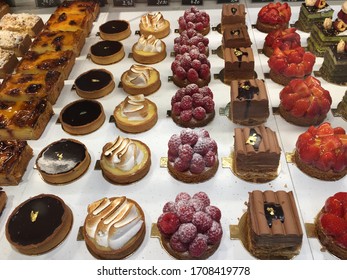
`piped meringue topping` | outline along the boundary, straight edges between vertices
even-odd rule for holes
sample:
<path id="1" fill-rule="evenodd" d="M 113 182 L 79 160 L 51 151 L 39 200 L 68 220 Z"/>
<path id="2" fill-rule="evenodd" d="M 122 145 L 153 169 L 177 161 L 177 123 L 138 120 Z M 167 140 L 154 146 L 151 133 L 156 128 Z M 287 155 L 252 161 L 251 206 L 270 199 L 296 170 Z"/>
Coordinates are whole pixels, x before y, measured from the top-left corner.
<path id="1" fill-rule="evenodd" d="M 131 139 L 118 136 L 116 140 L 113 142 L 106 144 L 104 148 L 103 154 L 106 161 L 111 167 L 119 169 L 123 171 L 129 171 L 135 166 L 142 161 L 143 157 L 143 153 Z"/>
<path id="2" fill-rule="evenodd" d="M 162 44 L 163 44 L 161 40 L 152 35 L 149 35 L 147 38 L 143 35 L 142 34 L 135 46 L 135 49 L 139 51 L 141 51 L 153 53 L 160 53 L 162 50 L 163 49 Z"/>
<path id="3" fill-rule="evenodd" d="M 163 15 L 160 13 L 162 12 L 157 12 L 153 13 L 149 13 L 141 17 L 141 23 L 145 29 L 152 29 L 156 31 L 164 28 L 166 24 Z"/>
<path id="4" fill-rule="evenodd" d="M 97 245 L 114 250 L 120 249 L 139 232 L 144 222 L 142 215 L 136 204 L 124 197 L 118 197 L 111 200 L 108 198 L 103 198 L 88 205 L 88 214 L 85 223 L 85 229 L 88 236 L 94 239 Z"/>
<path id="5" fill-rule="evenodd" d="M 128 82 L 133 84 L 137 86 L 145 86 L 148 84 L 150 77 L 151 72 L 153 69 L 153 68 L 148 66 L 138 65 L 134 64 L 136 65 L 132 65 L 130 69 L 127 72 L 126 79 Z"/>
<path id="6" fill-rule="evenodd" d="M 121 111 L 123 116 L 124 116 L 131 120 L 141 119 L 145 118 L 148 114 L 148 103 L 146 99 L 143 94 L 139 94 L 139 95 L 130 96 L 126 97 L 126 98 L 122 104 Z"/>

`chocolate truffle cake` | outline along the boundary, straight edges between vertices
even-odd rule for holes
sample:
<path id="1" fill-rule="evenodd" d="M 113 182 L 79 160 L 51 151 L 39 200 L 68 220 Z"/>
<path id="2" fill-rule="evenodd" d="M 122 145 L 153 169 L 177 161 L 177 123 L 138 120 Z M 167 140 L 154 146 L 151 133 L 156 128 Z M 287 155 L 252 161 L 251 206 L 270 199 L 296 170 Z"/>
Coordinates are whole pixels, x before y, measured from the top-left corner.
<path id="1" fill-rule="evenodd" d="M 221 21 L 221 30 L 223 33 L 226 27 L 230 27 L 236 24 L 245 24 L 245 17 L 246 13 L 245 9 L 245 5 L 243 4 L 229 3 L 231 4 L 223 4 L 222 8 Z"/>
<path id="2" fill-rule="evenodd" d="M 243 24 L 239 24 L 228 27 L 226 27 L 223 32 L 223 38 L 222 40 L 223 48 L 235 48 L 246 47 L 250 47 L 252 43 L 249 36 L 247 29 L 247 26 Z"/>
<path id="3" fill-rule="evenodd" d="M 247 215 L 247 241 L 248 249 L 252 255 L 260 259 L 290 259 L 299 253 L 301 247 L 303 234 L 298 213 L 293 194 L 292 192 L 278 191 L 259 191 L 257 190 L 249 193 L 249 197 Z"/>
<path id="4" fill-rule="evenodd" d="M 257 125 L 265 122 L 269 116 L 269 102 L 267 93 L 265 85 L 263 80 L 255 79 L 249 80 L 232 80 L 230 87 L 230 96 L 231 100 L 230 105 L 230 113 L 229 117 L 231 118 L 233 122 L 243 125 Z"/>
<path id="5" fill-rule="evenodd" d="M 275 132 L 268 128 L 262 125 L 251 128 L 246 127 L 244 128 L 235 128 L 234 133 L 234 170 L 237 176 L 247 181 L 256 182 L 266 182 L 272 180 L 278 176 L 279 162 L 280 164 L 281 149 Z"/>

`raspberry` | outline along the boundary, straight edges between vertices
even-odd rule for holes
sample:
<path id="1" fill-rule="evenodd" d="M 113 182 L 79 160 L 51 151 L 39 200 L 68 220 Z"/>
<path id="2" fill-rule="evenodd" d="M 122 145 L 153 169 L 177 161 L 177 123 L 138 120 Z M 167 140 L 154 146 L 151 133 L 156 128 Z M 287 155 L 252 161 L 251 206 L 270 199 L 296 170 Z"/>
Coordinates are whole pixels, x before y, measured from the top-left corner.
<path id="1" fill-rule="evenodd" d="M 199 138 L 204 138 L 208 137 L 209 138 L 210 136 L 208 131 L 202 128 L 202 130 L 201 128 L 198 132 L 197 131 Z"/>
<path id="2" fill-rule="evenodd" d="M 190 38 L 191 38 L 197 34 L 196 30 L 194 29 L 188 29 L 186 32 L 187 36 Z"/>
<path id="3" fill-rule="evenodd" d="M 193 241 L 197 235 L 197 230 L 196 226 L 191 223 L 184 223 L 186 224 L 181 224 L 177 232 L 178 232 L 179 240 L 183 243 L 189 243 Z"/>
<path id="4" fill-rule="evenodd" d="M 181 161 L 190 162 L 193 156 L 193 149 L 189 144 L 185 144 L 180 146 L 178 151 L 179 157 L 183 160 Z"/>
<path id="5" fill-rule="evenodd" d="M 206 138 L 208 145 L 208 150 L 211 151 L 213 151 L 216 155 L 217 153 L 217 145 L 215 141 L 216 140 L 214 140 L 210 138 Z"/>
<path id="6" fill-rule="evenodd" d="M 162 234 L 166 236 L 170 236 L 171 234 L 175 233 L 180 225 L 180 222 L 178 217 L 175 213 L 171 212 L 165 212 L 167 213 L 163 213 L 158 219 L 157 224 L 159 230 Z"/>
<path id="7" fill-rule="evenodd" d="M 203 31 L 204 27 L 204 24 L 201 22 L 197 22 L 195 25 L 195 29 L 199 32 Z"/>
<path id="8" fill-rule="evenodd" d="M 202 107 L 199 106 L 199 107 L 194 108 L 192 114 L 193 112 L 193 117 L 197 120 L 203 120 L 206 116 L 206 110 Z"/>
<path id="9" fill-rule="evenodd" d="M 193 157 L 191 161 L 190 167 L 189 169 L 191 173 L 195 174 L 199 174 L 203 172 L 205 168 L 205 164 L 203 158 L 200 154 L 194 153 Z"/>
<path id="10" fill-rule="evenodd" d="M 180 134 L 181 142 L 183 144 L 188 144 L 192 146 L 197 142 L 198 138 L 198 137 L 197 133 L 193 130 L 189 128 L 182 130 Z"/>
<path id="11" fill-rule="evenodd" d="M 194 13 L 190 13 L 185 16 L 185 19 L 188 23 L 188 21 L 191 22 L 195 22 L 195 14 Z"/>
<path id="12" fill-rule="evenodd" d="M 191 196 L 187 193 L 185 192 L 181 192 L 176 196 L 175 201 L 176 202 L 183 200 L 187 201 L 191 199 Z"/>
<path id="13" fill-rule="evenodd" d="M 183 110 L 187 110 L 192 109 L 193 101 L 192 97 L 188 95 L 186 95 L 182 97 L 181 102 L 181 109 Z"/>
<path id="14" fill-rule="evenodd" d="M 190 199 L 189 202 L 190 205 L 194 208 L 196 212 L 200 211 L 204 211 L 205 206 L 203 201 L 198 199 Z"/>
<path id="15" fill-rule="evenodd" d="M 174 40 L 174 47 L 180 44 L 182 33 L 180 37 L 176 37 Z"/>
<path id="16" fill-rule="evenodd" d="M 202 79 L 207 80 L 210 76 L 210 69 L 207 64 L 202 64 L 199 71 L 199 77 Z"/>
<path id="17" fill-rule="evenodd" d="M 209 150 L 208 141 L 206 140 L 210 138 L 199 138 L 197 142 L 193 148 L 194 152 L 200 154 L 202 156 L 204 156 Z"/>
<path id="18" fill-rule="evenodd" d="M 175 116 L 179 116 L 181 112 L 181 103 L 179 102 L 177 102 L 173 104 L 172 107 L 172 112 Z"/>
<path id="19" fill-rule="evenodd" d="M 174 167 L 177 171 L 182 172 L 184 172 L 188 170 L 189 168 L 189 164 L 190 166 L 189 162 L 186 162 L 181 159 L 179 157 L 175 159 L 174 163 Z"/>
<path id="20" fill-rule="evenodd" d="M 186 53 L 181 57 L 180 62 L 181 66 L 183 67 L 185 71 L 188 71 L 191 67 L 191 62 L 192 60 L 188 53 Z"/>
<path id="21" fill-rule="evenodd" d="M 196 59 L 197 61 L 200 53 L 198 48 L 191 48 L 191 50 L 189 52 L 190 58 L 191 56 L 192 61 Z"/>
<path id="22" fill-rule="evenodd" d="M 193 216 L 192 222 L 197 228 L 199 233 L 204 233 L 211 228 L 213 220 L 212 220 L 211 216 L 206 213 L 202 211 L 198 211 L 200 212 L 196 212 Z"/>
<path id="23" fill-rule="evenodd" d="M 204 158 L 205 166 L 208 167 L 212 167 L 215 163 L 216 161 L 216 157 L 214 152 L 210 151 L 209 151 L 205 154 Z"/>
<path id="24" fill-rule="evenodd" d="M 201 67 L 201 63 L 198 59 L 194 59 L 191 64 L 192 67 L 197 71 L 199 71 Z"/>
<path id="25" fill-rule="evenodd" d="M 180 64 L 178 60 L 174 60 L 171 65 L 171 69 L 173 72 L 174 73 L 175 73 L 177 69 L 180 65 Z"/>
<path id="26" fill-rule="evenodd" d="M 210 113 L 214 111 L 215 104 L 212 98 L 208 96 L 204 96 L 206 97 L 203 97 L 202 103 L 204 104 L 203 106 L 206 111 L 206 113 Z"/>
<path id="27" fill-rule="evenodd" d="M 193 68 L 190 68 L 187 72 L 187 77 L 188 81 L 192 83 L 196 83 L 199 79 L 199 75 L 197 71 Z M 201 68 L 200 71 L 201 73 Z"/>
<path id="28" fill-rule="evenodd" d="M 207 49 L 203 42 L 199 42 L 197 45 L 198 48 L 200 53 L 206 53 Z"/>
<path id="29" fill-rule="evenodd" d="M 215 206 L 210 205 L 206 207 L 205 208 L 205 213 L 209 214 L 212 218 L 214 220 L 218 222 L 220 221 L 221 217 L 221 212 L 219 208 Z"/>
<path id="30" fill-rule="evenodd" d="M 207 37 L 203 37 L 202 43 L 203 42 L 205 46 L 208 46 L 209 43 L 209 39 Z"/>
<path id="31" fill-rule="evenodd" d="M 178 155 L 171 154 L 169 150 L 168 155 L 168 159 L 170 162 L 174 162 L 176 160 L 177 156 Z"/>
<path id="32" fill-rule="evenodd" d="M 194 84 L 190 84 L 186 86 L 185 91 L 186 94 L 191 96 L 195 93 L 199 93 L 199 89 L 198 85 Z"/>
<path id="33" fill-rule="evenodd" d="M 175 134 L 173 135 L 172 135 L 168 143 L 169 153 L 173 155 L 178 155 L 178 151 L 179 147 L 181 144 L 181 139 L 179 135 Z"/>
<path id="34" fill-rule="evenodd" d="M 172 95 L 171 102 L 171 106 L 175 103 L 181 100 L 179 98 L 178 100 L 175 94 L 173 97 Z"/>
<path id="35" fill-rule="evenodd" d="M 175 203 L 172 201 L 170 201 L 166 203 L 163 207 L 163 213 L 168 212 L 175 212 Z"/>
<path id="36" fill-rule="evenodd" d="M 188 244 L 185 244 L 180 241 L 178 232 L 176 232 L 171 236 L 170 241 L 170 245 L 173 250 L 179 252 L 184 252 L 188 250 Z"/>
<path id="37" fill-rule="evenodd" d="M 207 242 L 209 243 L 207 244 L 217 244 L 221 240 L 223 233 L 222 227 L 221 226 L 218 222 L 214 221 L 213 220 L 211 228 L 206 232 L 206 234 L 208 238 Z M 181 224 L 180 228 L 182 226 Z"/>
<path id="38" fill-rule="evenodd" d="M 192 118 L 192 110 L 190 109 L 191 110 L 187 110 L 181 111 L 180 118 L 181 120 L 185 122 L 189 122 Z"/>
<path id="39" fill-rule="evenodd" d="M 199 56 L 199 58 L 198 58 L 202 64 L 208 64 L 209 61 L 208 60 L 206 55 L 202 53 L 200 53 Z"/>
<path id="40" fill-rule="evenodd" d="M 208 237 L 202 234 L 198 234 L 196 238 L 190 243 L 189 248 L 189 252 L 192 257 L 199 257 L 204 254 L 208 247 L 207 242 Z"/>
<path id="41" fill-rule="evenodd" d="M 205 98 L 205 96 L 209 96 L 209 97 L 213 98 L 213 94 L 211 90 L 208 86 L 203 86 L 205 87 L 200 88 L 200 92 Z"/>
<path id="42" fill-rule="evenodd" d="M 186 44 L 182 44 L 180 48 L 180 49 L 179 53 L 183 54 L 189 52 L 189 48 L 190 49 L 188 45 Z"/>
<path id="43" fill-rule="evenodd" d="M 185 21 L 184 17 L 180 16 L 182 17 L 179 17 L 178 21 L 179 25 L 179 28 L 183 30 L 186 29 L 187 29 L 186 19 Z"/>
<path id="44" fill-rule="evenodd" d="M 193 199 L 199 199 L 204 202 L 204 206 L 206 207 L 210 205 L 210 200 L 208 196 L 205 192 L 199 192 L 193 195 Z"/>
<path id="45" fill-rule="evenodd" d="M 203 106 L 204 105 L 203 100 L 203 95 L 199 93 L 195 93 L 192 95 L 193 101 L 193 107 Z"/>
<path id="46" fill-rule="evenodd" d="M 187 29 L 195 29 L 195 24 L 192 22 L 188 22 L 186 26 Z"/>
<path id="47" fill-rule="evenodd" d="M 184 80 L 185 80 L 187 76 L 186 70 L 181 66 L 178 66 L 174 72 L 174 74 L 179 78 L 177 79 Z"/>
<path id="48" fill-rule="evenodd" d="M 195 213 L 195 209 L 186 202 L 188 201 L 181 200 L 177 202 L 175 207 L 176 209 L 176 213 L 181 223 L 187 223 L 192 221 L 194 213 Z"/>
<path id="49" fill-rule="evenodd" d="M 180 53 L 180 48 L 181 48 L 180 44 L 176 43 L 175 43 L 173 48 L 175 53 L 176 54 Z M 175 41 L 177 39 L 176 37 Z M 171 68 L 173 71 L 172 67 Z"/>
<path id="50" fill-rule="evenodd" d="M 197 46 L 199 50 L 200 50 L 198 45 L 200 41 L 199 37 L 197 36 L 195 36 L 190 39 L 191 41 L 191 45 L 196 46 Z"/>

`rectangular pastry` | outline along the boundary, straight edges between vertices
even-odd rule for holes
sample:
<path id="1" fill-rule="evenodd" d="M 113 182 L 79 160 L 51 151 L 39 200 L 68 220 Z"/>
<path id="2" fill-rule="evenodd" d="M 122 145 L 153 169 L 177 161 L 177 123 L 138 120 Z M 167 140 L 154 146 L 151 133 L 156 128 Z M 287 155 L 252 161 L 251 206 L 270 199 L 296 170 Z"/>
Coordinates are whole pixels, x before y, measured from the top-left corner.
<path id="1" fill-rule="evenodd" d="M 7 74 L 11 74 L 14 70 L 18 63 L 18 60 L 14 52 L 10 51 L 4 50 L 0 48 L 0 78 L 3 79 L 5 78 Z"/>
<path id="2" fill-rule="evenodd" d="M 15 102 L 11 101 L 0 101 L 0 139 L 5 140 L 37 140 L 41 135 L 50 119 L 53 114 L 52 105 L 45 99 L 33 99 L 29 101 L 19 101 Z"/>
<path id="3" fill-rule="evenodd" d="M 16 14 L 12 14 L 8 13 L 1 18 L 0 23 L 0 29 L 5 30 L 13 31 L 27 34 L 31 37 L 35 37 L 42 29 L 44 25 L 43 21 L 42 21 L 41 17 L 38 16 L 33 14 L 24 13 Z"/>
<path id="4" fill-rule="evenodd" d="M 327 81 L 333 83 L 344 85 L 347 83 L 347 53 L 346 48 L 344 45 L 347 44 L 347 40 L 346 43 L 342 44 L 343 46 L 341 51 L 336 50 L 338 45 L 329 47 L 324 54 L 324 59 L 322 65 L 320 69 L 321 76 Z"/>
<path id="5" fill-rule="evenodd" d="M 21 57 L 22 56 L 27 52 L 30 46 L 31 42 L 29 35 L 22 33 L 5 30 L 0 30 L 0 48 L 7 50 L 13 51 L 16 55 L 17 57 Z"/>
<path id="6" fill-rule="evenodd" d="M 17 66 L 16 72 L 20 72 L 28 74 L 44 73 L 48 71 L 59 71 L 63 75 L 64 79 L 67 79 L 70 73 L 75 62 L 76 57 L 73 51 L 70 50 L 66 51 L 61 51 L 47 52 L 40 54 L 29 50 L 19 63 L 18 68 Z"/>
<path id="7" fill-rule="evenodd" d="M 11 140 L 7 141 L 2 139 L 0 142 L 0 186 L 18 185 L 22 178 L 26 170 L 28 164 L 30 160 L 33 156 L 33 151 L 26 141 Z"/>
<path id="8" fill-rule="evenodd" d="M 92 15 L 92 19 L 95 20 L 99 14 L 100 12 L 100 6 L 98 2 L 96 1 L 88 1 L 78 0 L 76 1 L 66 1 L 62 2 L 60 6 L 54 11 L 57 13 L 80 14 L 90 14 Z"/>
<path id="9" fill-rule="evenodd" d="M 55 104 L 58 97 L 64 84 L 63 76 L 59 71 L 54 71 L 42 72 L 44 73 L 30 74 L 18 73 L 10 75 L 4 80 L 0 88 L 0 100 L 5 101 L 24 101 L 29 100 L 35 98 L 46 98 L 51 104 Z"/>
<path id="10" fill-rule="evenodd" d="M 230 92 L 230 117 L 234 123 L 245 125 L 255 125 L 259 124 L 264 123 L 269 116 L 269 102 L 267 93 L 265 85 L 263 80 L 257 79 L 252 79 L 248 80 L 235 80 L 231 81 Z"/>
<path id="11" fill-rule="evenodd" d="M 301 247 L 303 234 L 298 212 L 292 192 L 278 191 L 261 191 L 257 190 L 249 193 L 249 197 L 247 214 L 248 242 L 248 248 L 251 254 L 261 259 L 290 259 L 299 253 Z"/>
<path id="12" fill-rule="evenodd" d="M 223 37 L 222 41 L 223 45 L 223 48 L 231 48 L 250 47 L 252 44 L 248 33 L 247 26 L 243 24 L 236 24 L 238 25 L 234 25 L 231 27 L 226 27 L 223 32 Z"/>
<path id="13" fill-rule="evenodd" d="M 245 21 L 245 17 L 246 13 L 244 4 L 239 4 L 232 3 L 228 4 L 223 4 L 222 8 L 221 23 L 222 33 L 226 27 L 236 24 L 246 24 Z"/>
<path id="14" fill-rule="evenodd" d="M 56 51 L 63 51 L 72 50 L 76 56 L 79 56 L 80 52 L 84 45 L 85 41 L 85 36 L 82 30 L 78 30 L 74 32 L 68 31 L 49 31 L 45 30 L 40 33 L 35 39 L 32 44 L 30 50 L 39 53 L 49 52 Z"/>

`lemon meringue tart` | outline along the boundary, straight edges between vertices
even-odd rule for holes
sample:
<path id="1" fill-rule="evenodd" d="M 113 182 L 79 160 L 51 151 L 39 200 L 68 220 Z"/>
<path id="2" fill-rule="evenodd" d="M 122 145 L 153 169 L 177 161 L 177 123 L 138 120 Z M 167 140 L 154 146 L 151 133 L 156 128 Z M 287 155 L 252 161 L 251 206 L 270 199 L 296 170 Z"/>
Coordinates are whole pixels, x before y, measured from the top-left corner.
<path id="1" fill-rule="evenodd" d="M 166 37 L 170 32 L 170 22 L 164 18 L 161 12 L 156 12 L 152 13 L 148 13 L 142 16 L 140 22 L 139 26 L 141 34 L 147 37 L 150 35 L 155 35 L 155 37 L 160 39 Z"/>
<path id="2" fill-rule="evenodd" d="M 143 178 L 149 171 L 151 163 L 151 153 L 149 147 L 141 141 L 118 136 L 115 141 L 107 143 L 103 148 L 100 163 L 101 170 L 105 178 L 112 183 L 121 184 L 129 184 Z"/>
<path id="3" fill-rule="evenodd" d="M 125 92 L 132 95 L 142 94 L 146 96 L 153 93 L 159 89 L 161 85 L 160 76 L 159 72 L 155 69 L 153 67 L 135 64 L 130 67 L 130 69 L 123 73 L 121 77 L 122 86 Z"/>
<path id="4" fill-rule="evenodd" d="M 165 59 L 166 55 L 166 45 L 162 40 L 158 39 L 153 35 L 149 35 L 148 38 L 141 34 L 141 36 L 138 41 L 138 42 L 133 45 L 132 50 L 133 58 L 136 62 L 144 64 L 152 64 L 157 63 Z"/>
<path id="5" fill-rule="evenodd" d="M 145 98 L 143 94 L 138 94 L 140 95 L 129 96 L 116 107 L 113 114 L 117 127 L 123 131 L 130 133 L 138 133 L 146 131 L 153 127 L 156 123 L 158 119 L 157 111 L 157 107 L 155 103 Z"/>

